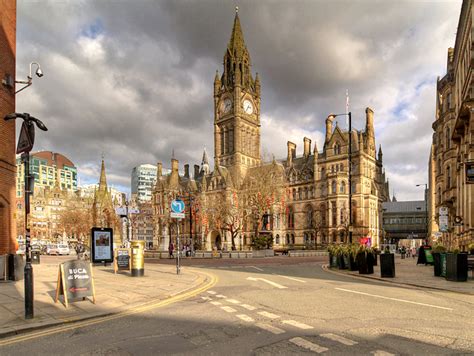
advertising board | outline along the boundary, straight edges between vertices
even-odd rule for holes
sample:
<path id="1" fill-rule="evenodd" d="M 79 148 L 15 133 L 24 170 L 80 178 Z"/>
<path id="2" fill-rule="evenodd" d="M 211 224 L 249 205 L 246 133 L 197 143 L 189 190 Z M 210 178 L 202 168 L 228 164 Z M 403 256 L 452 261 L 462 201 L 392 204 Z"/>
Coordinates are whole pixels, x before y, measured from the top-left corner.
<path id="1" fill-rule="evenodd" d="M 94 227 L 91 231 L 91 258 L 93 263 L 109 263 L 113 262 L 113 228 L 100 228 Z"/>

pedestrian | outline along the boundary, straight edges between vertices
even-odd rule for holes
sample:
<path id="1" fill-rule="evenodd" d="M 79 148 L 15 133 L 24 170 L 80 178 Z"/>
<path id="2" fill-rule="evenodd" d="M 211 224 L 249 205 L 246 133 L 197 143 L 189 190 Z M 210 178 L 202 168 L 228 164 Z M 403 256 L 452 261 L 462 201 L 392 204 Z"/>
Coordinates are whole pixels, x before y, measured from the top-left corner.
<path id="1" fill-rule="evenodd" d="M 402 246 L 401 251 L 401 258 L 404 259 L 405 259 L 406 251 L 406 250 L 405 246 Z"/>
<path id="2" fill-rule="evenodd" d="M 417 253 L 416 247 L 413 247 L 412 250 L 412 258 L 414 259 L 416 257 L 416 253 Z"/>
<path id="3" fill-rule="evenodd" d="M 172 258 L 174 258 L 174 253 L 173 255 L 174 250 L 174 246 L 173 242 L 170 242 L 169 247 L 169 256 L 170 260 Z"/>

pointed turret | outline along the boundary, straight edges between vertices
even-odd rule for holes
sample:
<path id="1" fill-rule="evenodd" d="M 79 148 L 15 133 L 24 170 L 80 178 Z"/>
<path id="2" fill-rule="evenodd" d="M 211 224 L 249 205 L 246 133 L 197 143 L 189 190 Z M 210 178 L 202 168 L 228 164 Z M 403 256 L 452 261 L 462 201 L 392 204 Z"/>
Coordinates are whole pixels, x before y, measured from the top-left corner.
<path id="1" fill-rule="evenodd" d="M 260 95 L 260 92 L 261 86 L 258 72 L 256 73 L 255 84 L 255 88 L 257 95 Z"/>
<path id="2" fill-rule="evenodd" d="M 217 69 L 214 81 L 214 95 L 217 95 L 219 91 L 221 86 L 221 82 L 219 77 L 219 73 Z"/>
<path id="3" fill-rule="evenodd" d="M 236 7 L 236 12 L 234 20 L 234 23 L 230 40 L 228 46 L 228 48 L 232 54 L 236 57 L 241 57 L 246 51 L 248 55 L 248 52 L 244 40 L 243 32 L 242 31 L 238 14 L 238 7 Z"/>
<path id="4" fill-rule="evenodd" d="M 99 184 L 98 190 L 101 191 L 107 191 L 107 184 L 105 170 L 105 164 L 103 159 L 102 158 L 101 169 Z"/>
<path id="5" fill-rule="evenodd" d="M 210 173 L 210 170 L 209 161 L 206 149 L 204 148 L 202 161 L 201 164 L 201 173 L 208 174 Z"/>
<path id="6" fill-rule="evenodd" d="M 378 161 L 382 162 L 382 159 L 383 155 L 381 145 L 379 145 L 378 157 Z"/>

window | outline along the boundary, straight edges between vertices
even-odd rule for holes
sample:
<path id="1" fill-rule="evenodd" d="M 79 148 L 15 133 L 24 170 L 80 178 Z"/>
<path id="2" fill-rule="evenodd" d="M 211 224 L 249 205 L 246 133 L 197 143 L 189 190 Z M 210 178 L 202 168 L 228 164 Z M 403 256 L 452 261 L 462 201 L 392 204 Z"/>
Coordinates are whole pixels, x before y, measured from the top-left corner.
<path id="1" fill-rule="evenodd" d="M 339 155 L 340 153 L 340 147 L 339 143 L 336 142 L 334 146 L 334 153 L 335 155 Z"/>
<path id="2" fill-rule="evenodd" d="M 448 190 L 451 186 L 451 171 L 450 166 L 448 166 L 446 172 L 446 187 Z"/>
<path id="3" fill-rule="evenodd" d="M 289 206 L 288 209 L 288 215 L 287 224 L 288 228 L 294 228 L 294 212 L 293 207 Z"/>
<path id="4" fill-rule="evenodd" d="M 313 209 L 309 204 L 306 209 L 306 225 L 308 228 L 312 227 L 313 223 Z"/>
<path id="5" fill-rule="evenodd" d="M 337 209 L 335 201 L 333 204 L 332 202 L 332 226 L 336 226 L 337 224 Z"/>
<path id="6" fill-rule="evenodd" d="M 346 184 L 345 181 L 342 181 L 340 187 L 340 193 L 345 193 L 346 188 Z"/>
<path id="7" fill-rule="evenodd" d="M 280 237 L 278 233 L 275 238 L 275 242 L 277 245 L 280 244 Z"/>
<path id="8" fill-rule="evenodd" d="M 451 142 L 450 138 L 451 138 L 450 132 L 450 128 L 448 126 L 446 129 L 446 149 L 450 149 L 450 140 Z"/>
<path id="9" fill-rule="evenodd" d="M 332 192 L 333 194 L 337 193 L 337 185 L 336 181 L 333 181 L 332 184 Z"/>

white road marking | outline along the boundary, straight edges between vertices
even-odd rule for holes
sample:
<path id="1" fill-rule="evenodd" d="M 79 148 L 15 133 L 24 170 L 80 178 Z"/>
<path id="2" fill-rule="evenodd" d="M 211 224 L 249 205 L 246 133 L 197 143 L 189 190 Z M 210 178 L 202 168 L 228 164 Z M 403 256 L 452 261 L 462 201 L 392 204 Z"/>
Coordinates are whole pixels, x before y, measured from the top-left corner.
<path id="1" fill-rule="evenodd" d="M 250 268 L 254 268 L 255 269 L 263 272 L 264 270 L 255 266 L 247 266 Z"/>
<path id="2" fill-rule="evenodd" d="M 216 295 L 216 297 L 221 298 L 228 298 L 226 296 L 219 294 L 220 295 Z"/>
<path id="3" fill-rule="evenodd" d="M 217 301 L 211 301 L 210 303 L 216 306 L 222 305 L 223 304 Z"/>
<path id="4" fill-rule="evenodd" d="M 321 353 L 326 351 L 329 349 L 324 347 L 323 347 L 306 340 L 300 337 L 296 337 L 289 340 L 289 341 L 296 345 L 309 350 L 317 353 Z"/>
<path id="5" fill-rule="evenodd" d="M 212 298 L 205 296 L 201 297 L 203 300 L 212 300 Z"/>
<path id="6" fill-rule="evenodd" d="M 313 327 L 309 325 L 297 322 L 298 321 L 290 320 L 286 320 L 282 321 L 283 324 L 287 324 L 298 328 L 307 330 L 308 329 L 313 329 Z"/>
<path id="7" fill-rule="evenodd" d="M 280 334 L 285 333 L 285 330 L 278 328 L 268 324 L 262 323 L 256 323 L 255 325 L 260 328 L 270 332 L 277 335 Z"/>
<path id="8" fill-rule="evenodd" d="M 346 289 L 340 288 L 334 288 L 337 290 L 353 293 L 358 294 L 374 297 L 384 299 L 402 302 L 407 303 L 424 306 L 441 309 L 446 310 L 454 310 L 451 308 L 443 307 L 429 304 L 411 301 L 396 298 L 388 297 L 372 294 L 361 292 Z"/>
<path id="9" fill-rule="evenodd" d="M 213 295 L 217 294 L 215 291 L 208 291 L 206 292 Z"/>
<path id="10" fill-rule="evenodd" d="M 236 312 L 236 310 L 228 306 L 222 306 L 221 309 L 227 312 L 232 313 Z"/>
<path id="11" fill-rule="evenodd" d="M 274 282 L 268 280 L 263 278 L 248 277 L 247 280 L 256 281 L 262 281 L 271 285 L 277 288 L 282 289 L 287 289 L 287 287 Z"/>
<path id="12" fill-rule="evenodd" d="M 257 308 L 247 304 L 241 304 L 241 308 L 242 307 L 248 310 L 252 311 L 256 309 Z"/>
<path id="13" fill-rule="evenodd" d="M 328 334 L 321 334 L 320 336 L 333 340 L 348 346 L 352 346 L 358 343 L 354 341 L 338 335 L 330 333 L 326 333 Z"/>
<path id="14" fill-rule="evenodd" d="M 264 311 L 260 311 L 262 312 L 258 312 L 258 314 L 266 317 L 272 319 L 276 319 L 280 317 L 279 315 L 275 315 L 275 314 Z"/>
<path id="15" fill-rule="evenodd" d="M 234 304 L 240 304 L 240 301 L 233 299 L 226 299 L 227 302 Z"/>
<path id="16" fill-rule="evenodd" d="M 291 280 L 296 281 L 302 283 L 306 283 L 306 281 L 292 277 L 285 276 L 276 274 L 273 274 L 279 277 L 285 278 Z"/>
<path id="17" fill-rule="evenodd" d="M 371 354 L 373 354 L 375 356 L 394 356 L 396 355 L 382 350 L 375 350 L 377 351 L 372 351 Z"/>
<path id="18" fill-rule="evenodd" d="M 254 319 L 247 315 L 243 314 L 240 314 L 235 316 L 239 317 L 238 318 L 244 321 L 249 322 L 254 322 Z"/>

